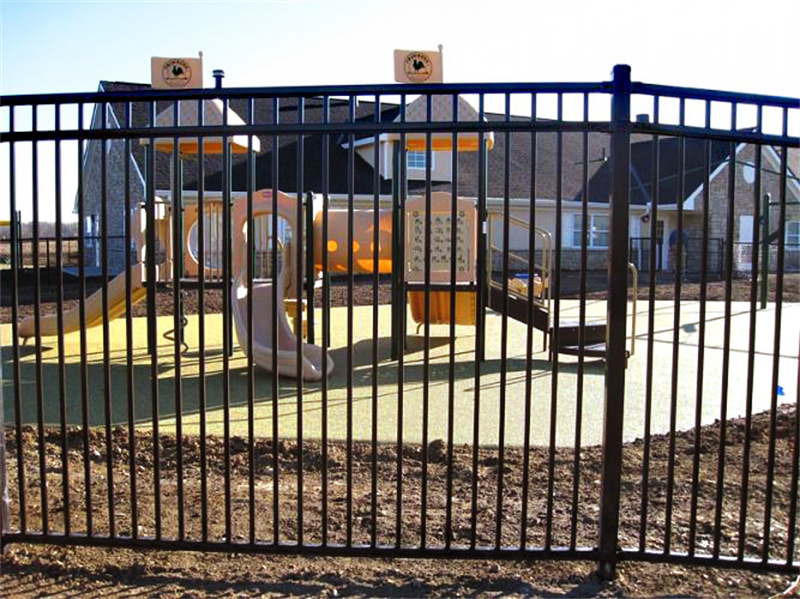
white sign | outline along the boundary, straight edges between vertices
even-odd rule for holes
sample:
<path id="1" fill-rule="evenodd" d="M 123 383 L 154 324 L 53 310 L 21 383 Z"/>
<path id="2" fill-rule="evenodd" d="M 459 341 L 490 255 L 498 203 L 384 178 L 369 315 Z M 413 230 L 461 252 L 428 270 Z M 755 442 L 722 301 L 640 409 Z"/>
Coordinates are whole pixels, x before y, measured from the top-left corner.
<path id="1" fill-rule="evenodd" d="M 395 81 L 401 83 L 443 83 L 442 51 L 428 51 L 394 50 Z"/>
<path id="2" fill-rule="evenodd" d="M 153 89 L 191 89 L 202 88 L 202 58 L 179 58 L 151 57 L 151 80 Z"/>

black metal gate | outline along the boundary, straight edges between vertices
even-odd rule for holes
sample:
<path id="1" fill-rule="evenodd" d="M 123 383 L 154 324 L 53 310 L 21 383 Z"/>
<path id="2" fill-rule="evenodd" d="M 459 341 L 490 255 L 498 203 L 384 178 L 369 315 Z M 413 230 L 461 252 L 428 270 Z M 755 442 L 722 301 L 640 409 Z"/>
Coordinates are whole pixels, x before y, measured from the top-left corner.
<path id="1" fill-rule="evenodd" d="M 4 441 L 2 541 L 227 551 L 426 557 L 592 559 L 609 576 L 619 560 L 663 561 L 798 572 L 798 302 L 785 278 L 786 244 L 796 221 L 798 136 L 788 129 L 800 110 L 796 99 L 632 83 L 628 66 L 616 66 L 611 82 L 153 91 L 2 97 L 2 145 L 7 151 L 10 267 L 2 272 Z M 768 225 L 777 245 L 771 301 L 766 310 L 757 309 L 759 228 L 754 227 L 748 301 L 735 303 L 734 237 L 741 215 L 759 222 L 760 198 L 768 190 L 777 201 Z M 674 214 L 677 264 L 667 288 L 652 275 L 640 307 L 628 300 L 630 219 L 649 215 L 648 273 L 657 271 L 658 213 Z M 136 245 L 170 248 L 173 272 L 184 273 L 183 213 L 191 201 L 201 216 L 210 200 L 221 203 L 221 239 L 199 217 L 193 240 L 197 264 L 206 264 L 205 250 L 216 252 L 214 279 L 165 276 L 166 263 Z M 57 282 L 47 289 L 40 277 L 40 225 L 53 218 L 56 248 L 63 248 L 63 200 L 75 183 L 78 271 L 75 284 L 65 278 L 66 255 L 55 252 Z M 255 342 L 263 322 L 279 323 L 282 293 L 295 300 L 294 332 L 320 347 L 318 369 L 335 374 L 304 381 L 305 346 L 299 342 L 261 358 Z M 278 232 L 279 191 L 287 191 L 296 228 L 279 256 L 279 239 L 239 243 L 238 209 L 255 231 L 260 189 L 268 191 L 272 221 L 261 237 Z M 459 197 L 472 199 L 476 211 L 475 280 L 461 285 L 457 273 Z M 406 282 L 407 201 L 421 197 L 422 282 Z M 91 212 L 99 215 L 100 295 L 87 300 L 87 237 L 81 224 Z M 221 124 L 158 125 L 164 112 L 176 123 L 190 104 L 200 116 L 208 101 L 219 100 Z M 499 213 L 503 276 L 492 284 L 488 221 L 489 209 Z M 120 279 L 112 279 L 111 240 L 122 234 L 125 248 L 139 248 Z M 609 266 L 605 288 L 588 297 L 587 274 L 599 254 Z M 18 218 L 31 222 L 31 271 L 21 269 Z M 437 243 L 450 259 L 443 279 L 432 279 L 432 252 Z M 474 298 L 474 328 L 458 321 L 460 296 Z M 723 239 L 720 273 L 710 270 L 713 239 Z M 415 332 L 405 305 L 416 297 L 423 317 Z M 562 297 L 563 279 L 577 276 L 578 299 Z M 682 250 L 688 229 L 698 241 L 699 261 Z M 681 273 L 689 265 L 700 284 L 690 297 Z M 711 274 L 722 276 L 722 299 L 707 296 Z M 186 140 L 197 146 L 194 156 L 168 151 Z M 746 186 L 736 177 L 745 162 L 756 174 Z M 449 196 L 447 211 L 433 211 L 438 191 Z M 383 250 L 391 252 L 391 273 L 379 268 Z M 295 277 L 289 282 L 271 276 L 289 266 Z M 20 177 L 31 177 L 31 193 L 20 194 Z M 523 237 L 514 237 L 511 222 L 527 223 Z M 551 262 L 540 257 L 549 234 Z M 273 323 L 271 348 L 283 347 Z M 234 109 L 246 124 L 227 124 Z M 632 106 L 651 118 L 631 119 Z M 43 291 L 56 296 L 44 309 Z"/>

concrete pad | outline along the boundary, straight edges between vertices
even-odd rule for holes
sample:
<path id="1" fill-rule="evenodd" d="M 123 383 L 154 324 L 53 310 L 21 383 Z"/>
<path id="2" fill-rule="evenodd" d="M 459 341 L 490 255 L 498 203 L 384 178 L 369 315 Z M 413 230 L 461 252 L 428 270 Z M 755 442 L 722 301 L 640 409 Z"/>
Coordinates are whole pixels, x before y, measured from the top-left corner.
<path id="1" fill-rule="evenodd" d="M 355 440 L 371 440 L 373 416 L 377 422 L 378 441 L 394 443 L 397 438 L 398 409 L 402 392 L 404 442 L 422 441 L 424 403 L 428 402 L 428 440 L 448 438 L 448 424 L 450 347 L 447 326 L 431 326 L 430 365 L 425 377 L 422 330 L 417 337 L 414 324 L 409 324 L 408 347 L 404 357 L 402 390 L 397 387 L 398 364 L 390 359 L 390 309 L 379 307 L 377 393 L 373 398 L 372 333 L 372 307 L 354 307 L 353 368 L 347 366 L 347 308 L 332 309 L 332 357 L 337 367 L 328 382 L 327 415 L 329 439 L 346 439 L 348 405 L 352 406 L 352 427 Z M 453 437 L 456 443 L 472 443 L 476 396 L 479 401 L 479 437 L 481 445 L 498 445 L 502 420 L 506 445 L 523 444 L 526 386 L 531 379 L 531 441 L 535 444 L 548 444 L 552 398 L 556 397 L 556 443 L 570 447 L 575 441 L 578 377 L 577 358 L 562 355 L 556 372 L 542 349 L 542 332 L 533 330 L 534 353 L 530 373 L 526 369 L 527 326 L 508 319 L 507 375 L 500 376 L 502 317 L 491 311 L 487 318 L 487 350 L 477 394 L 475 383 L 475 329 L 459 326 L 454 350 Z M 703 375 L 700 383 L 702 424 L 720 419 L 723 361 L 728 355 L 728 417 L 742 416 L 746 411 L 750 314 L 748 303 L 732 303 L 730 352 L 723 351 L 725 308 L 723 302 L 709 302 L 706 307 Z M 758 412 L 769 408 L 773 390 L 773 367 L 778 365 L 779 402 L 797 402 L 798 339 L 800 335 L 800 304 L 784 304 L 778 357 L 774 358 L 775 306 L 757 312 L 754 360 L 752 410 Z M 700 311 L 699 302 L 682 302 L 677 333 L 677 387 L 675 391 L 677 430 L 694 427 L 698 390 Z M 669 431 L 673 368 L 674 302 L 656 301 L 653 343 L 652 433 Z M 303 383 L 302 403 L 298 401 L 297 381 L 280 377 L 278 407 L 280 437 L 296 438 L 299 411 L 305 439 L 321 438 L 324 407 L 321 383 Z M 628 441 L 643 436 L 647 376 L 647 302 L 638 302 L 636 345 L 626 375 L 624 439 Z M 222 316 L 216 313 L 206 317 L 206 370 L 207 418 L 209 434 L 223 434 L 223 398 Z M 151 362 L 146 350 L 146 318 L 135 318 L 132 353 L 135 420 L 142 429 L 152 427 Z M 183 432 L 195 435 L 199 429 L 200 382 L 197 316 L 190 316 L 186 336 L 191 350 L 181 360 Z M 587 359 L 583 380 L 581 445 L 601 443 L 604 399 L 604 362 Z M 176 419 L 174 345 L 160 335 L 173 327 L 173 317 L 160 317 L 157 371 L 161 431 L 174 430 Z M 111 422 L 126 425 L 128 409 L 125 320 L 110 322 Z M 102 327 L 87 331 L 87 405 L 90 425 L 103 425 L 105 399 Z M 65 395 L 68 423 L 78 426 L 82 419 L 80 342 L 78 332 L 65 336 Z M 231 434 L 246 436 L 248 428 L 247 374 L 246 359 L 237 346 L 230 363 Z M 43 339 L 41 380 L 45 423 L 59 424 L 59 364 L 56 338 Z M 36 354 L 33 343 L 21 348 L 21 401 L 23 421 L 35 424 L 37 416 Z M 257 368 L 255 376 L 254 420 L 258 437 L 272 435 L 272 374 Z M 10 324 L 0 327 L 2 345 L 3 390 L 6 423 L 15 421 Z M 564 300 L 561 319 L 578 319 L 578 301 Z M 590 318 L 605 318 L 605 302 L 587 301 Z M 506 393 L 504 418 L 500 413 L 502 393 Z M 347 372 L 352 371 L 352 393 L 348 392 Z"/>

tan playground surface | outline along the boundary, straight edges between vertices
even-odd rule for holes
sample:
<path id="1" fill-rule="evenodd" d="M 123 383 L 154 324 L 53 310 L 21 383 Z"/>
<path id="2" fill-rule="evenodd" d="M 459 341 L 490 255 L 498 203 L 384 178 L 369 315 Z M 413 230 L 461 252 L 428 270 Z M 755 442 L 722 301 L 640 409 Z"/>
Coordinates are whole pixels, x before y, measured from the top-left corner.
<path id="1" fill-rule="evenodd" d="M 501 316 L 490 311 L 487 318 L 487 352 L 480 380 L 480 442 L 485 445 L 497 445 L 499 437 L 501 387 L 506 393 L 505 432 L 506 445 L 522 445 L 524 431 L 527 326 L 509 319 L 507 378 L 502 387 L 500 374 Z M 355 440 L 369 440 L 372 433 L 372 307 L 358 307 L 354 309 L 353 426 Z M 695 426 L 700 303 L 692 301 L 681 303 L 676 422 L 679 431 Z M 659 300 L 655 313 L 652 433 L 669 430 L 672 367 L 674 303 Z M 454 442 L 472 442 L 475 401 L 474 328 L 458 327 L 455 347 Z M 346 438 L 348 397 L 346 347 L 347 309 L 333 308 L 331 356 L 337 366 L 328 382 L 327 432 L 332 440 Z M 428 439 L 447 438 L 450 345 L 447 326 L 431 326 Z M 390 306 L 379 307 L 380 318 L 377 405 L 378 440 L 388 443 L 396 441 L 398 400 L 397 363 L 389 359 Z M 722 383 L 724 302 L 707 303 L 702 424 L 719 419 Z M 636 350 L 626 373 L 625 441 L 643 436 L 647 350 L 647 303 L 638 302 Z M 415 325 L 409 324 L 408 348 L 405 353 L 403 399 L 403 441 L 421 442 L 423 427 L 423 338 L 414 334 Z M 732 303 L 728 417 L 745 414 L 749 331 L 749 304 Z M 536 444 L 548 444 L 554 371 L 542 347 L 542 332 L 533 332 L 531 441 Z M 222 315 L 206 316 L 206 380 L 209 434 L 223 434 Z M 757 314 L 753 412 L 767 410 L 771 400 L 775 310 L 772 304 Z M 560 445 L 574 444 L 578 378 L 576 357 L 562 356 L 557 373 L 556 441 Z M 581 443 L 588 446 L 602 441 L 604 362 L 587 359 L 584 377 Z M 778 382 L 783 392 L 778 401 L 797 401 L 799 304 L 784 304 Z M 188 352 L 182 359 L 183 424 L 186 435 L 198 433 L 199 362 L 197 316 L 190 316 L 187 331 Z M 142 428 L 151 427 L 151 363 L 146 351 L 146 318 L 134 318 L 134 360 L 135 417 Z M 174 346 L 160 335 L 173 327 L 172 316 L 159 317 L 159 400 L 162 432 L 171 430 L 175 422 L 175 380 Z M 112 423 L 125 425 L 127 419 L 125 320 L 110 322 Z M 90 424 L 103 425 L 104 419 L 102 327 L 88 330 L 88 368 Z M 247 436 L 248 423 L 246 358 L 237 347 L 230 361 L 231 434 Z M 67 419 L 76 426 L 81 422 L 81 379 L 79 334 L 65 335 Z M 42 363 L 45 423 L 59 423 L 58 351 L 55 337 L 43 339 Z M 256 435 L 269 436 L 272 430 L 272 375 L 256 368 L 255 419 Z M 304 383 L 302 403 L 304 438 L 320 438 L 322 430 L 323 402 L 320 383 Z M 23 421 L 36 422 L 35 352 L 32 343 L 22 349 L 21 365 Z M 280 378 L 279 427 L 281 437 L 296 437 L 298 406 L 296 380 Z M 5 421 L 14 422 L 10 325 L 0 327 L 2 337 Z M 562 319 L 577 319 L 578 301 L 563 300 Z M 588 301 L 589 315 L 603 318 L 606 303 Z"/>

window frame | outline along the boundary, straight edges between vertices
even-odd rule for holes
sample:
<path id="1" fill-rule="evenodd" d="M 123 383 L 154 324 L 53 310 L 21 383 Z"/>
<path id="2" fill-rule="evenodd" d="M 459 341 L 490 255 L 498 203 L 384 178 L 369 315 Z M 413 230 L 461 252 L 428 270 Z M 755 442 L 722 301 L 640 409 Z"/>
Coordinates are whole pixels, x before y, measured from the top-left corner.
<path id="1" fill-rule="evenodd" d="M 406 151 L 406 168 L 413 170 L 426 170 L 427 151 Z M 422 166 L 412 165 L 411 160 L 412 155 L 416 158 L 421 157 L 422 162 Z M 434 170 L 436 162 L 435 159 L 435 153 L 431 151 L 431 170 Z"/>
<path id="2" fill-rule="evenodd" d="M 596 243 L 596 235 L 599 233 L 605 233 L 608 237 L 610 234 L 610 217 L 609 213 L 590 213 L 587 214 L 588 220 L 588 227 L 590 234 L 587 240 L 587 249 L 608 249 L 608 243 L 601 245 Z M 581 228 L 582 220 L 582 212 L 573 213 L 571 242 L 573 248 L 581 249 L 581 240 L 580 235 L 584 234 Z M 598 230 L 594 220 L 598 217 L 605 219 L 606 228 Z M 578 234 L 577 240 L 575 235 Z"/>
<path id="3" fill-rule="evenodd" d="M 791 251 L 800 251 L 800 220 L 794 220 L 790 221 L 786 220 L 785 227 L 784 243 L 785 247 Z M 794 228 L 794 231 L 790 231 L 790 228 Z M 790 237 L 795 240 L 791 242 Z"/>

